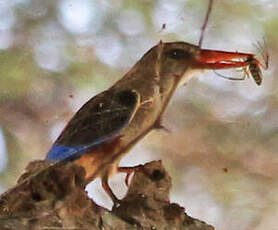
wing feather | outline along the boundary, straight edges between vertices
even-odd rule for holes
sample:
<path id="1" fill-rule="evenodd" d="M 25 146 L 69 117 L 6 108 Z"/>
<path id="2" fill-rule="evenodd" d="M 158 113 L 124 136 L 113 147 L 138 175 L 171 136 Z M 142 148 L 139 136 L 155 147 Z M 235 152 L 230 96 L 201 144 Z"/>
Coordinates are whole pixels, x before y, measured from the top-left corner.
<path id="1" fill-rule="evenodd" d="M 135 90 L 127 89 L 129 90 L 116 91 L 108 90 L 94 97 L 81 107 L 81 108 L 73 117 L 62 132 L 48 153 L 46 159 L 50 161 L 57 161 L 67 159 L 76 159 L 88 151 L 92 148 L 105 142 L 110 141 L 114 138 L 119 136 L 122 129 L 129 123 L 137 109 L 140 99 L 139 95 Z"/>

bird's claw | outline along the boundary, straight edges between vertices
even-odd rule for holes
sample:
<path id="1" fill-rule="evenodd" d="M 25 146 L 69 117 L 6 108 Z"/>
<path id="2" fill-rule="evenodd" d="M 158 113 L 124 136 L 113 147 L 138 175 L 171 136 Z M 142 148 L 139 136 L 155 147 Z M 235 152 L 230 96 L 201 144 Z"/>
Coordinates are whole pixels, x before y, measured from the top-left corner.
<path id="1" fill-rule="evenodd" d="M 139 170 L 142 166 L 143 165 L 136 165 L 138 166 L 128 167 L 119 167 L 118 170 L 119 172 L 126 173 L 125 182 L 126 186 L 129 187 L 129 181 L 130 177 L 135 171 Z"/>

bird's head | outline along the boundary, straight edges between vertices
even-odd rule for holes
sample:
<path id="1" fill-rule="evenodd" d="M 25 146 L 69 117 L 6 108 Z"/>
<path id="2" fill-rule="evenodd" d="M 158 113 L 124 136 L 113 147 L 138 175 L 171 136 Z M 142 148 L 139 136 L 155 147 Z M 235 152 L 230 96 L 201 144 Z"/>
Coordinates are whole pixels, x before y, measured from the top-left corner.
<path id="1" fill-rule="evenodd" d="M 154 66 L 155 72 L 159 81 L 160 87 L 165 88 L 169 88 L 169 83 L 175 81 L 176 85 L 185 84 L 196 73 L 204 70 L 217 69 L 222 69 L 233 68 L 247 66 L 247 62 L 243 60 L 254 55 L 253 54 L 234 52 L 228 52 L 224 51 L 214 50 L 201 49 L 200 47 L 184 42 L 167 42 L 165 43 L 161 42 L 151 49 L 156 50 L 156 56 Z"/>

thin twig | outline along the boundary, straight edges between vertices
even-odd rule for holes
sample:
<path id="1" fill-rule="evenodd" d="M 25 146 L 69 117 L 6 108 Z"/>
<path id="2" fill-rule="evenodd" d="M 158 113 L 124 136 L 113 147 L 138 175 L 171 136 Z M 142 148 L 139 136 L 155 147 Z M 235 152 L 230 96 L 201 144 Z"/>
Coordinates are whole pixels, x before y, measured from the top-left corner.
<path id="1" fill-rule="evenodd" d="M 201 29 L 201 33 L 199 43 L 199 48 L 201 48 L 203 40 L 205 30 L 207 26 L 208 21 L 211 11 L 213 3 L 213 0 L 209 0 L 209 4 L 206 15 L 203 25 Z"/>

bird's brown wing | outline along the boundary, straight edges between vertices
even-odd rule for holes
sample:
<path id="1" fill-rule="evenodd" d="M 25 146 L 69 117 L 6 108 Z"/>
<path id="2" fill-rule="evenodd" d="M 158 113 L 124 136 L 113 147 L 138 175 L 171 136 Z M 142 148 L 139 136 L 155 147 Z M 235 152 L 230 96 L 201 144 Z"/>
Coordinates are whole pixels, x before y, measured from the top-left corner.
<path id="1" fill-rule="evenodd" d="M 139 95 L 136 91 L 129 89 L 128 90 L 116 91 L 106 91 L 94 97 L 81 107 L 81 108 L 70 121 L 60 135 L 48 153 L 46 160 L 55 161 L 66 159 L 66 158 L 73 159 L 80 157 L 83 153 L 87 152 L 90 148 L 103 144 L 105 142 L 110 141 L 114 138 L 120 136 L 120 131 L 129 123 L 137 109 L 140 100 Z"/>

